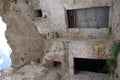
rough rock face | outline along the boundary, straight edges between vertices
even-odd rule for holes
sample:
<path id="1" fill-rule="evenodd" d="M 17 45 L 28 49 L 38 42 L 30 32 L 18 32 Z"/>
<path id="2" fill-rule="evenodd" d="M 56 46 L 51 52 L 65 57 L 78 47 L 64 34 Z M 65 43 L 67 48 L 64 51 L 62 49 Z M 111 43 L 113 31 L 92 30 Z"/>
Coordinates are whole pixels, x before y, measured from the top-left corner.
<path id="1" fill-rule="evenodd" d="M 11 57 L 12 59 L 13 65 L 11 66 L 15 67 L 19 67 L 33 60 L 39 60 L 41 58 L 43 51 L 44 43 L 43 39 L 36 28 L 36 25 L 35 27 L 33 18 L 34 16 L 33 9 L 28 2 L 25 2 L 28 0 L 1 0 L 2 3 L 3 1 L 3 5 L 2 16 L 4 20 L 7 23 L 7 27 L 6 36 L 8 40 L 8 42 L 13 51 L 11 52 L 13 52 Z"/>

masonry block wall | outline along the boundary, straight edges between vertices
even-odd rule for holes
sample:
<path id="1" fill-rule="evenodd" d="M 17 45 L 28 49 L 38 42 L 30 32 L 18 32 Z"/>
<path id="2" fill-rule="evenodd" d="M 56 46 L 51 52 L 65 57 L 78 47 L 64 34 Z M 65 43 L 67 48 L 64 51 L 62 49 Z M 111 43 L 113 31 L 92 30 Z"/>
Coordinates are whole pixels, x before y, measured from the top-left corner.
<path id="1" fill-rule="evenodd" d="M 109 22 L 108 26 L 110 26 L 111 22 L 112 15 L 111 14 L 112 9 L 111 6 L 111 0 L 106 0 L 98 1 L 92 0 L 88 1 L 84 0 L 85 1 L 80 0 L 75 3 L 73 3 L 77 1 L 71 1 L 73 0 L 69 1 L 65 0 L 66 1 L 58 0 L 54 0 L 49 3 L 49 1 L 45 0 L 44 1 L 40 0 L 39 7 L 37 7 L 37 9 L 40 8 L 43 12 L 44 13 L 47 15 L 47 18 L 39 18 L 35 19 L 35 22 L 40 33 L 42 34 L 46 34 L 50 32 L 57 32 L 59 37 L 64 37 L 73 38 L 71 37 L 80 38 L 102 38 L 107 37 L 108 29 L 106 28 L 99 28 L 101 29 L 93 28 L 94 29 L 88 28 L 90 29 L 83 28 L 79 29 L 79 28 L 72 29 L 68 28 L 68 21 L 67 10 L 82 9 L 87 8 L 100 7 L 104 7 L 109 6 Z M 93 27 L 96 23 L 92 22 L 90 23 Z M 41 24 L 44 23 L 46 24 Z M 76 34 L 77 32 L 77 36 Z M 36 10 L 36 7 L 35 8 Z M 39 20 L 41 21 L 38 21 Z M 87 28 L 87 25 L 86 26 Z"/>
<path id="2" fill-rule="evenodd" d="M 112 0 L 103 0 L 99 1 L 93 0 L 50 0 L 39 0 L 38 6 L 35 6 L 34 9 L 41 9 L 44 15 L 45 13 L 46 17 L 41 17 L 35 18 L 35 23 L 40 34 L 44 35 L 45 38 L 48 39 L 48 42 L 52 42 L 51 45 L 48 44 L 49 47 L 50 45 L 49 53 L 45 54 L 51 54 L 53 59 L 50 61 L 60 61 L 62 66 L 62 69 L 67 71 L 70 75 L 74 75 L 74 58 L 80 58 L 99 59 L 108 59 L 109 55 L 108 49 L 109 39 L 108 41 L 109 35 L 108 37 L 109 28 L 107 27 L 111 27 L 112 23 L 113 15 L 113 6 Z M 72 15 L 67 14 L 72 11 L 73 10 L 72 16 L 74 14 L 76 14 L 76 16 L 72 19 L 76 18 L 77 24 L 75 24 L 75 27 L 69 27 L 71 23 L 69 19 L 68 21 L 68 17 Z M 102 80 L 107 80 L 107 75 L 106 77 Z M 105 14 L 107 15 L 102 15 Z M 72 23 L 73 24 L 76 22 Z"/>

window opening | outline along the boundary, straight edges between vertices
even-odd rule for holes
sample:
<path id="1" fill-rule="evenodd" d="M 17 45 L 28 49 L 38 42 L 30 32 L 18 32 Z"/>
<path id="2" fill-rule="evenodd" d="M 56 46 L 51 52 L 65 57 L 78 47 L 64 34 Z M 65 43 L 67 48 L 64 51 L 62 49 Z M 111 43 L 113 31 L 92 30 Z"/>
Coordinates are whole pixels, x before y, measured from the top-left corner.
<path id="1" fill-rule="evenodd" d="M 87 8 L 81 9 L 67 10 L 68 20 L 68 27 L 71 28 L 107 28 L 109 23 L 109 7 L 96 7 L 92 8 Z"/>

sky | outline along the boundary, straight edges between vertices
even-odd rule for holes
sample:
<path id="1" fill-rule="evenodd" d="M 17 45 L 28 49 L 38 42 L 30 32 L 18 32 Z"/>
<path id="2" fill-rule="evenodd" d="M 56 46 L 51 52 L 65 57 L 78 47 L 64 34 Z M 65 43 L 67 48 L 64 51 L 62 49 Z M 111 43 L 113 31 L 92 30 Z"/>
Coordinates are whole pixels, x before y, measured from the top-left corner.
<path id="1" fill-rule="evenodd" d="M 0 71 L 6 68 L 11 66 L 12 62 L 11 61 L 10 54 L 11 56 L 12 51 L 9 45 L 8 45 L 6 37 L 5 38 L 5 33 L 7 25 L 3 22 L 1 16 L 0 19 Z M 0 74 L 1 76 L 1 72 Z"/>

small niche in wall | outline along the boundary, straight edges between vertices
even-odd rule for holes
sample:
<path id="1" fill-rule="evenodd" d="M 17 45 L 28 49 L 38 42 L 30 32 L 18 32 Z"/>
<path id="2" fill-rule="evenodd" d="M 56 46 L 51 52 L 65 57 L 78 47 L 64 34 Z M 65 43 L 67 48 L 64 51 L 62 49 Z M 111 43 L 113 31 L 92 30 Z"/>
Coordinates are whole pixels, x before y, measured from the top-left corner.
<path id="1" fill-rule="evenodd" d="M 40 10 L 36 10 L 34 11 L 35 17 L 35 18 L 40 17 L 42 17 L 43 13 L 42 15 L 42 10 L 38 9 Z"/>
<path id="2" fill-rule="evenodd" d="M 53 61 L 53 65 L 54 67 L 58 67 L 61 68 L 61 62 L 59 61 Z"/>

